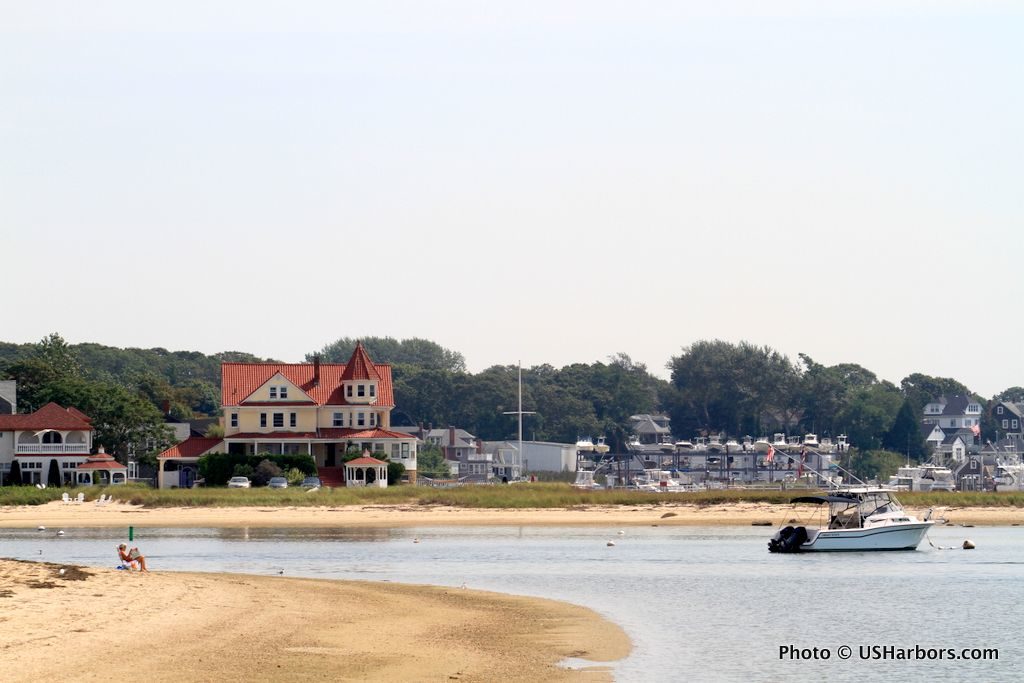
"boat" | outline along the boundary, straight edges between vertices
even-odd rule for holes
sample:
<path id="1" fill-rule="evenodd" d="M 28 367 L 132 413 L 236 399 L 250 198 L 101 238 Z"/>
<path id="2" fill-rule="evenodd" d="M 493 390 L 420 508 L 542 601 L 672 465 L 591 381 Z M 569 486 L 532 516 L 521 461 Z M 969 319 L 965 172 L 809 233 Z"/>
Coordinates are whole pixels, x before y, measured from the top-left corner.
<path id="1" fill-rule="evenodd" d="M 684 439 L 675 442 L 675 447 L 677 451 L 684 452 L 693 451 L 695 447 L 691 441 Z"/>
<path id="2" fill-rule="evenodd" d="M 628 438 L 626 445 L 626 449 L 634 451 L 642 449 L 642 444 L 638 436 L 635 435 Z"/>
<path id="3" fill-rule="evenodd" d="M 606 437 L 602 436 L 597 438 L 597 442 L 593 444 L 593 451 L 600 454 L 604 454 L 609 452 L 610 448 L 606 441 Z"/>
<path id="4" fill-rule="evenodd" d="M 594 479 L 595 470 L 588 470 L 582 469 L 576 471 L 576 478 L 572 486 L 573 488 L 583 490 L 597 490 L 603 488 Z"/>
<path id="5" fill-rule="evenodd" d="M 691 478 L 682 473 L 675 473 L 667 470 L 653 469 L 646 469 L 643 475 L 639 475 L 634 481 L 636 488 L 642 491 L 666 493 L 698 490 Z"/>
<path id="6" fill-rule="evenodd" d="M 995 489 L 997 492 L 1008 491 L 1020 491 L 1024 490 L 1024 465 L 1019 462 L 1000 462 L 996 467 L 994 479 Z"/>
<path id="7" fill-rule="evenodd" d="M 675 443 L 670 436 L 665 436 L 660 439 L 658 446 L 660 450 L 667 453 L 671 453 L 675 452 L 676 448 Z"/>
<path id="8" fill-rule="evenodd" d="M 594 445 L 590 437 L 588 436 L 586 437 L 579 437 L 576 445 L 577 451 L 584 452 L 590 452 L 594 451 Z"/>
<path id="9" fill-rule="evenodd" d="M 785 434 L 781 433 L 774 433 L 772 441 L 772 446 L 777 450 L 785 450 L 787 447 L 787 443 L 786 439 Z"/>
<path id="10" fill-rule="evenodd" d="M 916 466 L 899 467 L 897 473 L 888 480 L 887 487 L 897 490 L 920 491 L 926 492 L 933 491 L 955 491 L 955 480 L 952 470 L 948 468 L 929 463 Z"/>
<path id="11" fill-rule="evenodd" d="M 817 435 L 813 433 L 809 433 L 804 436 L 802 444 L 805 447 L 815 449 L 819 449 L 819 443 Z"/>
<path id="12" fill-rule="evenodd" d="M 714 453 L 717 453 L 722 451 L 724 447 L 721 441 L 719 436 L 711 436 L 708 440 L 706 446 L 707 451 Z"/>
<path id="13" fill-rule="evenodd" d="M 820 441 L 818 450 L 825 453 L 831 453 L 834 449 L 834 445 L 830 437 L 823 437 Z"/>
<path id="14" fill-rule="evenodd" d="M 738 441 L 734 438 L 729 438 L 724 445 L 726 452 L 735 454 L 740 452 L 745 449 L 743 449 Z"/>
<path id="15" fill-rule="evenodd" d="M 768 542 L 770 553 L 783 553 L 842 551 L 915 550 L 934 523 L 928 519 L 920 520 L 906 512 L 889 488 L 853 487 L 825 492 L 818 495 L 796 497 L 791 502 L 795 504 L 816 504 L 816 516 L 820 518 L 823 511 L 827 511 L 827 518 L 821 519 L 819 524 L 788 525 L 778 530 Z"/>
<path id="16" fill-rule="evenodd" d="M 839 452 L 843 452 L 847 451 L 849 447 L 848 438 L 846 434 L 841 434 L 836 436 L 836 450 Z"/>
<path id="17" fill-rule="evenodd" d="M 755 441 L 753 445 L 755 452 L 760 453 L 767 453 L 772 444 L 767 437 L 761 437 Z"/>

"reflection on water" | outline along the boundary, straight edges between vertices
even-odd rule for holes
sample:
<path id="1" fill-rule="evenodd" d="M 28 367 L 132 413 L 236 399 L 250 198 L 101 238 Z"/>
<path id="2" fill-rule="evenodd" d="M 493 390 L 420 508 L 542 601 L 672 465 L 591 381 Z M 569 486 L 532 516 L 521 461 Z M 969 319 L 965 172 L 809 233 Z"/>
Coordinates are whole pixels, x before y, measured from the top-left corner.
<path id="1" fill-rule="evenodd" d="M 930 534 L 936 546 L 959 545 L 969 533 L 979 549 L 935 551 L 926 545 L 919 552 L 794 555 L 770 555 L 766 547 L 769 528 L 606 528 L 465 527 L 273 529 L 254 527 L 213 529 L 137 529 L 136 540 L 155 570 L 222 571 L 325 578 L 366 579 L 458 586 L 561 599 L 591 607 L 624 627 L 635 643 L 633 654 L 613 667 L 618 681 L 733 680 L 737 681 L 927 679 L 934 681 L 1015 680 L 1023 650 L 1018 644 L 1017 606 L 1024 598 L 1024 528 L 936 528 Z M 127 529 L 68 529 L 65 536 L 29 530 L 0 530 L 0 554 L 11 557 L 114 567 L 116 543 L 126 540 Z M 873 661 L 792 661 L 778 658 L 781 645 L 837 649 L 840 645 L 948 648 L 996 647 L 1001 658 L 995 662 Z"/>

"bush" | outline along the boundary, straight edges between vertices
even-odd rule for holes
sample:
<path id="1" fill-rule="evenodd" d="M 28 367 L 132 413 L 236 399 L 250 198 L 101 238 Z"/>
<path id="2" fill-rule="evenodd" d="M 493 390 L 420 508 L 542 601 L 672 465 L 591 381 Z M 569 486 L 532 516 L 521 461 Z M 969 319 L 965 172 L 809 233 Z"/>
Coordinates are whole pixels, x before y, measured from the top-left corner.
<path id="1" fill-rule="evenodd" d="M 231 476 L 251 476 L 264 460 L 270 461 L 283 471 L 298 469 L 308 476 L 316 476 L 316 466 L 312 457 L 308 455 L 277 455 L 265 454 L 253 455 L 214 453 L 200 457 L 198 464 L 200 476 L 204 478 L 207 486 L 224 486 Z M 247 466 L 249 474 L 234 474 L 235 469 L 240 466 Z"/>
<path id="2" fill-rule="evenodd" d="M 254 474 L 253 468 L 247 464 L 240 464 L 236 465 L 232 471 L 232 476 L 243 476 L 251 479 Z"/>
<path id="3" fill-rule="evenodd" d="M 297 468 L 293 468 L 288 471 L 286 476 L 289 486 L 296 486 L 300 485 L 307 475 Z"/>
<path id="4" fill-rule="evenodd" d="M 401 478 L 406 469 L 402 463 L 392 462 L 387 462 L 387 478 L 389 486 L 401 483 Z"/>
<path id="5" fill-rule="evenodd" d="M 256 468 L 252 477 L 252 483 L 256 486 L 266 486 L 271 478 L 281 476 L 282 472 L 280 467 L 268 459 L 263 459 Z"/>

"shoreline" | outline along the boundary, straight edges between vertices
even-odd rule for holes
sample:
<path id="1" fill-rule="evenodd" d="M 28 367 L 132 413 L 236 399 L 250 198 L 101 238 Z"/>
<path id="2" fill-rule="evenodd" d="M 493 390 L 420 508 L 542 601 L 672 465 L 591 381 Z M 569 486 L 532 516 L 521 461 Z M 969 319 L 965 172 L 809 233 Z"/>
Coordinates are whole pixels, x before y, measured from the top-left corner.
<path id="1" fill-rule="evenodd" d="M 609 663 L 627 657 L 632 646 L 622 628 L 585 607 L 552 600 L 480 591 L 395 583 L 157 571 L 146 574 L 108 569 L 0 559 L 0 645 L 9 682 L 65 679 L 105 680 L 127 665 L 135 679 L 161 681 L 242 679 L 260 681 L 347 680 L 570 681 L 612 681 Z M 559 664 L 569 659 L 586 660 L 587 667 L 569 669 Z"/>
<path id="2" fill-rule="evenodd" d="M 38 526 L 89 527 L 331 527 L 504 526 L 747 526 L 757 522 L 778 525 L 794 515 L 794 506 L 763 503 L 735 503 L 703 506 L 673 503 L 613 506 L 581 506 L 569 508 L 520 509 L 462 508 L 447 506 L 405 505 L 361 505 L 330 507 L 180 507 L 152 508 L 116 503 L 101 507 L 94 504 L 66 505 L 58 501 L 36 506 L 0 506 L 0 528 L 34 528 Z M 998 526 L 1024 525 L 1024 508 L 1006 507 L 949 507 L 935 509 L 935 516 L 945 518 L 950 525 L 964 524 Z M 910 507 L 909 512 L 922 516 L 926 510 Z"/>

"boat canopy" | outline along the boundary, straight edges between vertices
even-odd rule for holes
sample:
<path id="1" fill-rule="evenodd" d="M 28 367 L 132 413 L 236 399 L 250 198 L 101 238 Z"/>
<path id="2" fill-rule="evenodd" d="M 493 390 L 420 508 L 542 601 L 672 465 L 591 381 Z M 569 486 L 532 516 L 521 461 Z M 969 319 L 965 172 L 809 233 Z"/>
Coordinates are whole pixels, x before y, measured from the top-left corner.
<path id="1" fill-rule="evenodd" d="M 791 504 L 802 503 L 826 504 L 837 503 L 856 503 L 858 499 L 847 496 L 804 496 L 795 498 L 791 500 Z"/>

